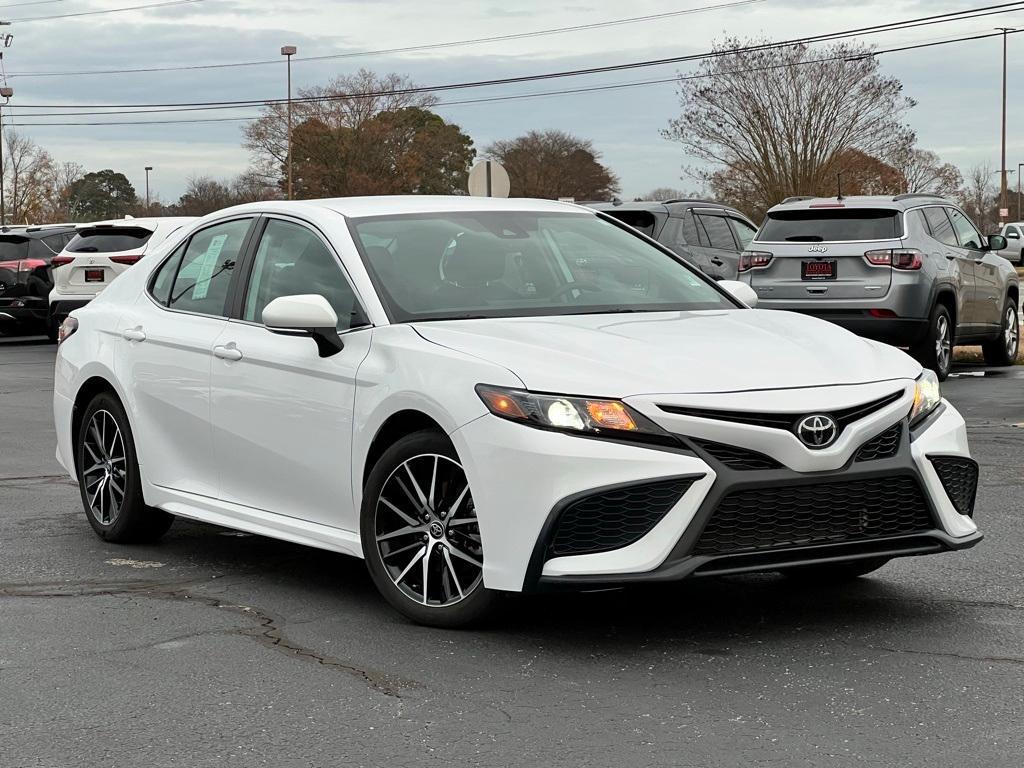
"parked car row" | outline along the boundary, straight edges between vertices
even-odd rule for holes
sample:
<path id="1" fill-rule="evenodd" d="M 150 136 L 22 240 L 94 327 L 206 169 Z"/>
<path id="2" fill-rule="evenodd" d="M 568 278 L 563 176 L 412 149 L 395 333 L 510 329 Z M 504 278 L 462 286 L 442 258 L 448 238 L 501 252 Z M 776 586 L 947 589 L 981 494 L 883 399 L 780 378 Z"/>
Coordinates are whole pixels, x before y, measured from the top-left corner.
<path id="1" fill-rule="evenodd" d="M 20 333 L 44 333 L 55 342 L 59 325 L 73 309 L 84 306 L 121 273 L 183 225 L 192 221 L 190 217 L 166 217 L 138 218 L 126 217 L 122 219 L 74 225 L 66 224 L 4 228 L 0 233 L 0 331 Z"/>
<path id="2" fill-rule="evenodd" d="M 1010 262 L 1024 259 L 1024 223 L 1005 224 L 1000 233 L 984 237 L 960 208 L 945 199 L 931 195 L 907 194 L 894 196 L 829 198 L 793 197 L 770 209 L 759 229 L 732 208 L 701 200 L 672 200 L 661 203 L 590 203 L 591 207 L 604 211 L 666 246 L 714 279 L 739 279 L 753 286 L 762 307 L 802 312 L 835 322 L 861 335 L 909 349 L 915 357 L 943 380 L 950 374 L 955 345 L 981 345 L 985 361 L 992 365 L 1012 365 L 1018 355 L 1020 294 L 1018 277 Z"/>

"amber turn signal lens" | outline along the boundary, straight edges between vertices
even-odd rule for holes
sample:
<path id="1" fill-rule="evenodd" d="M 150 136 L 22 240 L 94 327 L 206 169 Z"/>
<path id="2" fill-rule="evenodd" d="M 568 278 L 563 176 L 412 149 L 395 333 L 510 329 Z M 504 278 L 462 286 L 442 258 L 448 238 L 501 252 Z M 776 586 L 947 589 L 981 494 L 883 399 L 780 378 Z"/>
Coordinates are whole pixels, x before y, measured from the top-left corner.
<path id="1" fill-rule="evenodd" d="M 623 404 L 615 401 L 586 401 L 587 412 L 593 424 L 602 428 L 624 431 L 636 431 L 638 427 Z"/>
<path id="2" fill-rule="evenodd" d="M 480 396 L 484 401 L 487 406 L 493 413 L 511 418 L 527 419 L 527 416 L 517 402 L 503 392 L 480 388 L 478 392 Z"/>

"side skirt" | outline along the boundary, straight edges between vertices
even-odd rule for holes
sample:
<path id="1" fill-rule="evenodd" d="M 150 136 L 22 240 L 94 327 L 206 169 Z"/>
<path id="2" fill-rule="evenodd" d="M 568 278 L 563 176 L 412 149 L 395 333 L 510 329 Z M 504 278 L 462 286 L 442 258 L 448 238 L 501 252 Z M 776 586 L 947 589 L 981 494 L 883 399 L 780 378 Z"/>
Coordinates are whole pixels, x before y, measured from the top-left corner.
<path id="1" fill-rule="evenodd" d="M 362 547 L 358 533 L 252 508 L 203 496 L 147 484 L 144 495 L 147 503 L 177 516 L 217 525 L 224 527 L 362 558 Z"/>

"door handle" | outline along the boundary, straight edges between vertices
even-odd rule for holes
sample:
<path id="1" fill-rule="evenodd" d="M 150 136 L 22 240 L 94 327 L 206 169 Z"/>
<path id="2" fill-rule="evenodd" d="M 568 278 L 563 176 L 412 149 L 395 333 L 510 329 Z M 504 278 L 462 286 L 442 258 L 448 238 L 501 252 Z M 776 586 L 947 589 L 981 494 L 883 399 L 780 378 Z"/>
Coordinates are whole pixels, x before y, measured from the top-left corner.
<path id="1" fill-rule="evenodd" d="M 126 329 L 122 331 L 122 336 L 125 340 L 139 342 L 146 340 L 147 336 L 140 326 L 132 329 Z"/>
<path id="2" fill-rule="evenodd" d="M 948 260 L 953 260 L 956 258 L 955 254 L 950 253 L 946 252 L 948 253 L 945 253 L 945 258 Z"/>
<path id="3" fill-rule="evenodd" d="M 213 353 L 215 357 L 230 361 L 237 361 L 243 358 L 243 353 L 232 344 L 227 346 L 218 345 L 213 348 Z"/>
<path id="4" fill-rule="evenodd" d="M 710 259 L 711 263 L 716 265 L 717 266 L 721 266 L 725 263 L 721 259 L 717 257 L 714 257 Z"/>

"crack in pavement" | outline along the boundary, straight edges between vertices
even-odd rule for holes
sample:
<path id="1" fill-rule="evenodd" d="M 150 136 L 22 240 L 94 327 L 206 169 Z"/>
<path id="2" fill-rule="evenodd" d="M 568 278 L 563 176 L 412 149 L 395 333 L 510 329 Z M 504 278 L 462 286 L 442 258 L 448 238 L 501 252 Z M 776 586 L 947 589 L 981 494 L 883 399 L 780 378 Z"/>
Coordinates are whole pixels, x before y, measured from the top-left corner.
<path id="1" fill-rule="evenodd" d="M 403 690 L 425 688 L 422 683 L 359 667 L 332 656 L 325 655 L 296 643 L 288 638 L 283 628 L 285 621 L 260 608 L 232 603 L 197 593 L 195 589 L 209 582 L 181 581 L 164 582 L 148 581 L 94 581 L 0 584 L 0 598 L 22 598 L 51 599 L 85 597 L 136 596 L 160 600 L 181 601 L 193 601 L 209 607 L 227 610 L 256 622 L 257 626 L 252 628 L 239 628 L 228 632 L 250 637 L 265 646 L 292 657 L 319 664 L 361 680 L 371 689 L 389 697 L 400 698 Z"/>
<path id="2" fill-rule="evenodd" d="M 72 485 L 77 486 L 77 483 L 71 479 L 69 475 L 65 474 L 58 474 L 54 475 L 35 475 L 4 477 L 0 477 L 0 485 L 9 485 L 21 483 L 35 485 L 51 483 L 57 484 L 63 481 L 68 485 Z"/>
<path id="3" fill-rule="evenodd" d="M 910 649 L 905 649 L 883 646 L 870 645 L 866 646 L 872 650 L 901 654 L 918 655 L 951 658 L 963 660 L 997 663 L 1007 663 L 1024 665 L 1024 658 L 996 656 L 976 656 L 951 652 L 933 651 Z"/>

